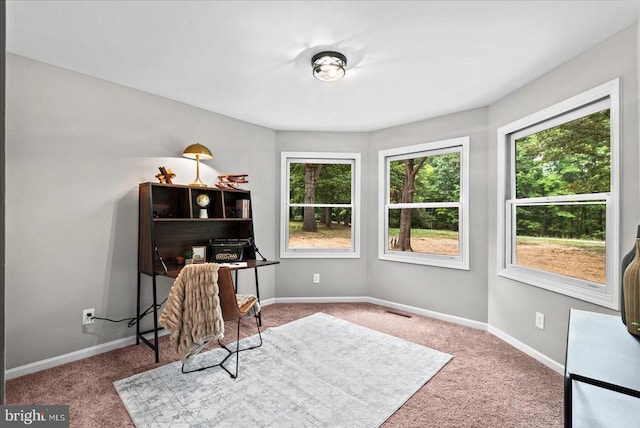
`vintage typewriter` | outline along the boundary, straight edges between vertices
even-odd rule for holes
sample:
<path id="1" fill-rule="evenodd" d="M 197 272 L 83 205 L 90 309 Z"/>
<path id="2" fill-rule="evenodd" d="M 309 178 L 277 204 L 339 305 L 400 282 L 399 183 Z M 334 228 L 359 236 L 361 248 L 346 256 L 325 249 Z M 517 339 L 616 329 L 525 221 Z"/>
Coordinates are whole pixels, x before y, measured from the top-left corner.
<path id="1" fill-rule="evenodd" d="M 209 239 L 209 249 L 208 253 L 210 257 L 209 261 L 219 263 L 244 261 L 246 255 L 245 253 L 247 249 L 253 247 L 253 242 L 252 238 L 217 238 L 215 239 Z"/>

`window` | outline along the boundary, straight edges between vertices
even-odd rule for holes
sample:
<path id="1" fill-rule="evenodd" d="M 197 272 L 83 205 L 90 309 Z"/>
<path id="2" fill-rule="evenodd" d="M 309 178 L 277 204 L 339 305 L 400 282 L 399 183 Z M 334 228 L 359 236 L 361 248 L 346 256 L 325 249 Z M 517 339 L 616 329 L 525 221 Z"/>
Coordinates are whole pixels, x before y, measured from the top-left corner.
<path id="1" fill-rule="evenodd" d="M 614 80 L 499 129 L 498 134 L 499 177 L 498 242 L 499 275 L 618 310 L 618 268 L 616 264 L 618 248 L 618 201 L 617 188 L 618 166 L 618 80 Z"/>
<path id="2" fill-rule="evenodd" d="M 469 269 L 468 244 L 469 217 L 468 202 L 468 137 L 379 151 L 380 226 L 379 239 L 379 259 L 462 269 Z"/>
<path id="3" fill-rule="evenodd" d="M 281 191 L 281 257 L 318 258 L 359 258 L 359 238 L 360 164 L 360 153 L 327 153 L 283 152 L 281 156 L 281 174 L 282 178 Z"/>

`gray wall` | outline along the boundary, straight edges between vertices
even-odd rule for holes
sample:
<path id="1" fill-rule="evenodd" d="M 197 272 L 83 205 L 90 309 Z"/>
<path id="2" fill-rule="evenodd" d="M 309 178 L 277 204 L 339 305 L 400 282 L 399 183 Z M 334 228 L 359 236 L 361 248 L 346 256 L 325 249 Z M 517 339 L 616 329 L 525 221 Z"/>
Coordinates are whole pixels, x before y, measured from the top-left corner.
<path id="1" fill-rule="evenodd" d="M 361 257 L 357 259 L 281 259 L 276 272 L 276 297 L 320 297 L 367 296 L 367 242 L 375 239 L 375 235 L 368 237 L 367 226 L 370 222 L 371 213 L 364 209 L 361 213 Z M 273 159 L 280 174 L 280 157 L 282 152 L 291 151 L 360 153 L 363 171 L 362 180 L 362 206 L 367 207 L 366 198 L 371 189 L 376 187 L 376 183 L 366 179 L 368 159 L 371 155 L 368 149 L 368 135 L 364 133 L 297 132 L 280 132 L 276 133 L 276 155 Z M 279 216 L 280 200 L 280 182 L 278 178 L 277 185 L 278 190 L 277 203 L 273 208 L 276 216 Z M 312 273 L 320 273 L 321 283 L 313 284 Z M 275 232 L 279 244 L 279 224 Z"/>
<path id="2" fill-rule="evenodd" d="M 370 152 L 366 166 L 368 182 L 378 183 L 378 154 L 379 150 L 466 136 L 470 136 L 470 177 L 470 271 L 378 260 L 378 190 L 376 185 L 370 187 L 365 210 L 370 218 L 366 235 L 370 237 L 367 248 L 369 260 L 368 273 L 369 295 L 376 298 L 482 322 L 487 322 L 487 262 L 486 258 L 487 190 L 487 108 L 482 108 L 378 131 L 371 134 Z"/>
<path id="3" fill-rule="evenodd" d="M 268 259 L 278 259 L 279 229 L 280 152 L 287 151 L 361 152 L 362 156 L 361 259 L 282 259 L 280 266 L 261 270 L 261 297 L 333 297 L 368 296 L 487 323 L 562 364 L 569 307 L 614 313 L 606 309 L 531 286 L 496 277 L 496 128 L 618 76 L 622 78 L 622 186 L 621 255 L 631 248 L 639 215 L 637 45 L 636 25 L 488 107 L 368 133 L 277 132 L 13 55 L 7 57 L 6 177 L 7 181 L 6 334 L 7 369 L 134 334 L 132 329 L 101 322 L 86 328 L 80 327 L 81 309 L 96 307 L 98 316 L 127 317 L 134 315 L 137 241 L 137 183 L 154 180 L 158 165 L 168 166 L 178 174 L 177 183 L 188 183 L 194 176 L 194 162 L 180 157 L 181 149 L 197 140 L 212 149 L 215 159 L 204 163 L 201 176 L 211 184 L 218 173 L 249 173 L 258 246 Z M 470 247 L 470 271 L 465 271 L 377 260 L 378 209 L 377 166 L 378 150 L 469 135 L 470 139 Z M 546 313 L 546 329 L 542 332 L 534 327 L 535 311 Z M 167 293 L 171 281 L 160 281 L 160 295 Z M 247 271 L 241 277 L 241 289 L 252 282 Z M 321 284 L 312 284 L 313 272 L 321 273 Z M 150 300 L 148 286 L 145 303 Z"/>
<path id="4" fill-rule="evenodd" d="M 362 154 L 362 180 L 361 259 L 282 259 L 276 273 L 277 297 L 325 297 L 368 296 L 483 322 L 487 321 L 486 201 L 487 109 L 478 109 L 369 133 L 277 132 L 277 160 L 279 166 L 281 151 L 357 152 Z M 472 215 L 470 221 L 471 232 L 470 241 L 471 251 L 470 270 L 466 271 L 378 260 L 378 150 L 452 138 L 470 135 L 470 202 Z M 312 284 L 312 275 L 315 271 L 321 273 L 321 284 Z"/>
<path id="5" fill-rule="evenodd" d="M 605 308 L 497 276 L 496 247 L 496 222 L 497 196 L 496 175 L 498 166 L 496 162 L 497 148 L 496 132 L 499 127 L 617 77 L 621 77 L 621 157 L 622 163 L 621 180 L 621 256 L 631 249 L 639 220 L 638 213 L 638 108 L 636 26 L 633 26 L 492 105 L 489 109 L 489 220 L 488 226 L 489 274 L 489 323 L 493 326 L 560 363 L 564 362 L 567 323 L 570 307 L 605 313 L 616 313 Z M 545 331 L 534 328 L 535 311 L 545 313 Z"/>
<path id="6" fill-rule="evenodd" d="M 195 178 L 195 162 L 180 156 L 184 147 L 198 141 L 212 149 L 214 159 L 202 163 L 201 178 L 212 186 L 218 173 L 248 173 L 252 193 L 257 243 L 267 257 L 275 255 L 274 226 L 276 219 L 274 210 L 276 171 L 274 167 L 275 137 L 274 131 L 10 54 L 7 58 L 6 167 L 6 249 L 6 366 L 11 368 L 136 334 L 133 328 L 101 321 L 86 327 L 81 326 L 82 309 L 96 307 L 96 315 L 117 319 L 135 316 L 137 265 L 138 182 L 155 181 L 159 166 L 167 166 L 177 172 L 176 183 L 187 184 Z M 274 297 L 274 267 L 261 269 L 261 293 L 264 298 Z M 167 295 L 171 280 L 160 280 L 159 295 Z M 145 306 L 150 304 L 150 281 L 145 281 Z M 242 273 L 241 288 L 250 284 L 250 273 Z"/>

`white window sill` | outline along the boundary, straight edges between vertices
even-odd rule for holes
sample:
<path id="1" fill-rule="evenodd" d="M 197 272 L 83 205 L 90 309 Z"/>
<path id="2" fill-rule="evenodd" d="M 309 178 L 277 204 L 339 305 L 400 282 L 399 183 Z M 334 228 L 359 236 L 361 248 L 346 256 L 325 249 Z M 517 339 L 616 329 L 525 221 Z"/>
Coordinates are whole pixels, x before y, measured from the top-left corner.
<path id="1" fill-rule="evenodd" d="M 281 252 L 280 258 L 318 259 L 326 259 L 330 258 L 335 259 L 355 259 L 360 258 L 359 252 L 355 252 L 351 250 L 340 251 L 332 250 L 319 250 L 315 251 L 301 250 L 290 250 L 285 252 Z"/>
<path id="2" fill-rule="evenodd" d="M 432 266 L 463 270 L 469 270 L 469 264 L 459 259 L 445 256 L 429 255 L 428 256 L 422 255 L 409 255 L 402 253 L 385 253 L 378 256 L 379 260 L 393 261 L 397 262 Z"/>
<path id="3" fill-rule="evenodd" d="M 520 267 L 509 267 L 498 272 L 498 276 L 513 280 L 577 299 L 615 310 L 620 310 L 617 294 L 610 292 L 609 286 L 599 285 L 590 285 L 589 282 L 560 275 L 549 274 Z"/>

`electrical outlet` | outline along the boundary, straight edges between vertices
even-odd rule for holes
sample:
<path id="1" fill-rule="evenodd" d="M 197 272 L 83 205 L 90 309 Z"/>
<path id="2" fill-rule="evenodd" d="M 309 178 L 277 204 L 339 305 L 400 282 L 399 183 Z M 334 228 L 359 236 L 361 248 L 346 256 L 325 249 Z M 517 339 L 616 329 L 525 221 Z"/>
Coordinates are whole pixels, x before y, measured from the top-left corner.
<path id="1" fill-rule="evenodd" d="M 313 276 L 313 283 L 317 284 L 320 283 L 320 274 L 318 273 L 314 273 Z"/>
<path id="2" fill-rule="evenodd" d="M 95 320 L 93 318 L 95 315 L 95 308 L 90 308 L 92 309 L 87 309 L 83 310 L 82 315 L 82 325 L 84 325 L 93 324 Z"/>
<path id="3" fill-rule="evenodd" d="M 536 311 L 535 326 L 538 328 L 542 330 L 544 330 L 544 318 L 545 318 L 544 314 L 537 312 Z"/>

